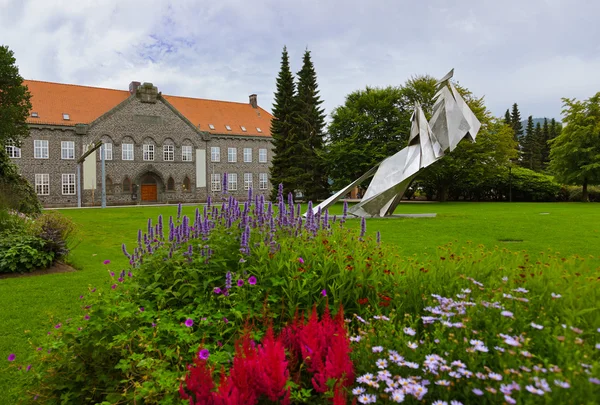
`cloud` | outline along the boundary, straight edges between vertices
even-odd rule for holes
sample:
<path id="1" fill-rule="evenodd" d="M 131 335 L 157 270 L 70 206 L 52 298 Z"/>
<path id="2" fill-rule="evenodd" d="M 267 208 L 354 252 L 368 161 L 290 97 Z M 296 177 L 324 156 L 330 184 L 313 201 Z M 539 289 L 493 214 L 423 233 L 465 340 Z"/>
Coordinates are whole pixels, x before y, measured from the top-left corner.
<path id="1" fill-rule="evenodd" d="M 327 113 L 342 103 L 349 92 L 369 86 L 399 85 L 415 74 L 441 76 L 454 66 L 456 78 L 477 95 L 485 95 L 488 107 L 499 117 L 514 102 L 519 103 L 522 115 L 559 117 L 562 97 L 586 98 L 600 90 L 600 59 L 597 41 L 600 31 L 595 19 L 600 12 L 600 5 L 585 0 L 477 1 L 454 2 L 439 0 L 424 2 L 389 0 L 368 1 L 342 0 L 255 1 L 227 0 L 216 1 L 105 0 L 101 2 L 89 0 L 0 0 L 0 37 L 15 53 L 22 74 L 25 78 L 125 89 L 132 80 L 153 82 L 165 94 L 246 102 L 249 94 L 257 92 L 260 106 L 271 109 L 282 48 L 286 44 L 290 53 L 293 72 L 299 71 L 303 52 L 307 48 L 311 51 Z"/>

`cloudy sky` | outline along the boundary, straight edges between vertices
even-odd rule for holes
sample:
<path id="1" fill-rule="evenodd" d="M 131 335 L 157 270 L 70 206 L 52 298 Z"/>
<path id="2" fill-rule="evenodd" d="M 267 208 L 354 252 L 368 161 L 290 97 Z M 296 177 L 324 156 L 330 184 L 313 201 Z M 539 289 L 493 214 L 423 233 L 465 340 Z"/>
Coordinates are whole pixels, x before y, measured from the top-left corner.
<path id="1" fill-rule="evenodd" d="M 454 1 L 434 0 L 294 0 L 0 0 L 0 43 L 13 49 L 23 78 L 123 89 L 133 80 L 153 82 L 164 94 L 247 102 L 249 93 L 257 93 L 260 106 L 270 110 L 283 46 L 288 46 L 293 72 L 300 70 L 302 54 L 307 47 L 311 52 L 327 114 L 343 103 L 348 93 L 369 86 L 399 85 L 412 76 L 425 73 L 438 77 L 455 67 L 455 79 L 478 95 L 485 97 L 492 112 L 499 117 L 514 101 L 519 104 L 522 115 L 560 117 L 561 97 L 587 98 L 600 90 L 600 2 L 593 0 L 458 0 Z"/>

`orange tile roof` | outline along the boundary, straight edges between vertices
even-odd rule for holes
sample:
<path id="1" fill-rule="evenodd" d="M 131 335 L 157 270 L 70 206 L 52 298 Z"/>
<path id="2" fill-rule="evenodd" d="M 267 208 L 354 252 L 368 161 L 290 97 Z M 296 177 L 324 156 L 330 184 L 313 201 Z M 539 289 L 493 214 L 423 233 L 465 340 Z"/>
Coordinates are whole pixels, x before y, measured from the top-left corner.
<path id="1" fill-rule="evenodd" d="M 270 130 L 272 115 L 260 107 L 255 109 L 248 103 L 242 103 L 211 100 L 172 96 L 164 95 L 165 99 L 170 103 L 182 114 L 195 125 L 199 125 L 200 130 L 212 133 L 245 135 L 270 137 Z M 246 129 L 246 133 L 241 129 L 242 125 Z M 230 127 L 231 131 L 227 130 L 226 125 Z M 214 130 L 208 126 L 213 124 Z M 262 132 L 257 132 L 259 127 Z"/>
<path id="2" fill-rule="evenodd" d="M 23 82 L 28 87 L 31 94 L 32 112 L 38 112 L 38 118 L 29 117 L 27 122 L 33 124 L 46 124 L 72 126 L 78 123 L 90 123 L 129 97 L 129 92 L 125 91 L 74 85 L 28 80 Z M 63 120 L 63 113 L 69 114 L 70 120 Z"/>
<path id="3" fill-rule="evenodd" d="M 24 80 L 31 94 L 32 112 L 38 113 L 38 118 L 29 117 L 27 122 L 31 124 L 44 124 L 70 126 L 80 123 L 89 124 L 128 98 L 130 93 L 125 90 L 118 90 L 76 85 L 29 80 Z M 164 95 L 163 95 L 165 99 L 192 123 L 201 130 L 216 134 L 226 134 L 270 137 L 270 130 L 272 115 L 262 108 L 253 108 L 250 104 Z M 63 113 L 69 114 L 70 120 L 63 120 Z M 210 128 L 209 124 L 214 126 L 214 130 Z M 231 130 L 227 130 L 226 126 L 230 126 Z M 242 125 L 246 130 L 242 131 Z"/>

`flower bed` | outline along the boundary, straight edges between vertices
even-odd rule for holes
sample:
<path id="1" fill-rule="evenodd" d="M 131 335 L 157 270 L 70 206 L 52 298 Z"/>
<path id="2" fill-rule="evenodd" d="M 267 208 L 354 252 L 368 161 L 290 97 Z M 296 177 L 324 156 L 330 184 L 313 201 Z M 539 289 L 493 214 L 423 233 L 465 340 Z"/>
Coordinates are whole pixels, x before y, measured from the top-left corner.
<path id="1" fill-rule="evenodd" d="M 441 246 L 438 256 L 399 257 L 390 246 L 366 235 L 365 222 L 358 232 L 344 228 L 346 217 L 330 217 L 327 212 L 301 217 L 299 207 L 281 197 L 275 206 L 250 194 L 248 204 L 229 199 L 197 209 L 193 217 L 158 218 L 139 233 L 137 247 L 122 246 L 131 268 L 114 270 L 108 258 L 105 262 L 110 280 L 106 287 L 92 286 L 81 297 L 81 318 L 56 322 L 45 341 L 35 346 L 39 359 L 28 374 L 22 365 L 23 378 L 31 378 L 31 396 L 43 402 L 174 403 L 368 403 L 372 402 L 481 403 L 523 402 L 584 403 L 597 398 L 599 367 L 598 269 L 589 268 L 584 259 L 543 256 L 543 261 L 531 262 L 527 254 L 501 250 L 487 251 L 480 246 Z"/>

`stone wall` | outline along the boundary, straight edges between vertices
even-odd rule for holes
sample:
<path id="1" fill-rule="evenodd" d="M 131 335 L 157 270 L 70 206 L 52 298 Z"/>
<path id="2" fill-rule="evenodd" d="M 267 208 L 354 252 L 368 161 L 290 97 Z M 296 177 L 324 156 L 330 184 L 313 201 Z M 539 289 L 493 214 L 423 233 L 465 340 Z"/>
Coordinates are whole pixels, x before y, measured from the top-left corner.
<path id="1" fill-rule="evenodd" d="M 22 173 L 31 183 L 35 185 L 35 173 L 48 173 L 50 178 L 49 196 L 39 196 L 43 206 L 77 206 L 77 195 L 62 195 L 62 173 L 76 173 L 76 160 L 84 153 L 86 146 L 99 140 L 112 144 L 112 160 L 105 160 L 107 180 L 107 205 L 141 204 L 141 181 L 148 174 L 157 181 L 157 203 L 191 202 L 204 202 L 209 194 L 216 198 L 223 193 L 211 191 L 211 173 L 219 173 L 222 180 L 224 172 L 238 174 L 238 189 L 230 193 L 243 200 L 247 195 L 244 185 L 244 173 L 253 173 L 253 192 L 269 197 L 271 190 L 269 169 L 272 156 L 272 145 L 269 138 L 209 134 L 198 130 L 159 96 L 142 98 L 133 96 L 95 121 L 84 130 L 75 131 L 74 127 L 34 126 L 30 128 L 31 137 L 24 141 L 20 158 L 12 160 L 19 166 Z M 96 153 L 96 190 L 84 189 L 82 181 L 82 205 L 101 205 L 101 166 L 100 153 Z M 206 187 L 196 187 L 196 149 L 206 149 Z M 49 159 L 34 159 L 34 139 L 49 141 Z M 75 141 L 75 160 L 61 160 L 61 141 Z M 134 161 L 122 160 L 122 143 L 134 143 Z M 154 161 L 143 160 L 143 144 L 154 144 Z M 165 161 L 163 157 L 163 145 L 172 145 L 174 149 L 174 161 Z M 123 191 L 123 182 L 127 177 L 137 188 L 136 198 L 132 197 L 132 191 Z M 211 162 L 211 146 L 221 147 L 221 162 Z M 182 149 L 183 145 L 192 147 L 192 161 L 182 161 Z M 237 163 L 229 163 L 227 157 L 228 147 L 237 147 Z M 268 173 L 267 190 L 259 190 L 259 173 Z M 244 163 L 243 148 L 252 148 L 252 163 Z M 259 163 L 259 151 L 262 147 L 267 149 L 267 163 Z M 173 178 L 174 190 L 167 189 L 169 178 Z M 183 188 L 185 180 L 189 180 L 189 191 Z M 82 180 L 85 174 L 82 167 Z"/>

